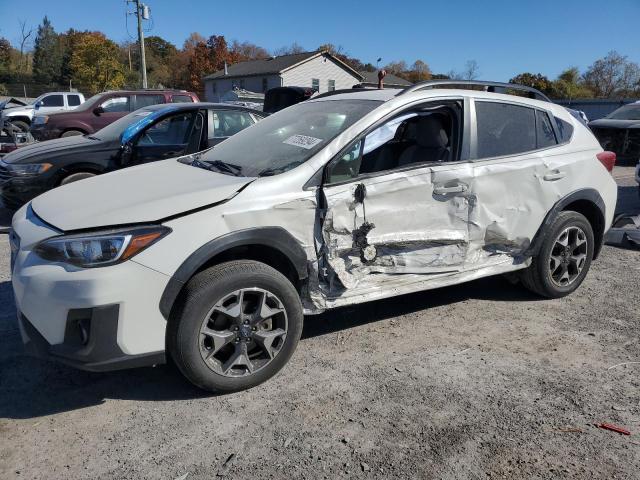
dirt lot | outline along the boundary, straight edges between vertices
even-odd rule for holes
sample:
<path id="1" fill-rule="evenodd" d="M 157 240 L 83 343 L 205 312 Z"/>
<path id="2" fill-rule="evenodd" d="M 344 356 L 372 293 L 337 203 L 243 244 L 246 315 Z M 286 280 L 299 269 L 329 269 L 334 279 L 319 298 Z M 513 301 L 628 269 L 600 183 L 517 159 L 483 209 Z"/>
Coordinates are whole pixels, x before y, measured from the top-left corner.
<path id="1" fill-rule="evenodd" d="M 397 298 L 307 318 L 303 338 L 290 364 L 273 380 L 248 392 L 222 396 L 209 396 L 192 388 L 169 366 L 105 374 L 86 373 L 23 356 L 16 324 L 8 271 L 8 247 L 5 235 L 0 237 L 0 478 L 97 478 L 210 479 L 220 475 L 229 478 L 431 478 L 448 479 L 511 478 L 640 479 L 640 364 L 618 364 L 640 361 L 640 252 L 606 246 L 580 290 L 570 297 L 554 301 L 541 300 L 497 277 L 449 288 Z M 620 210 L 640 210 L 631 167 L 615 171 L 620 184 Z M 595 427 L 601 421 L 628 427 L 631 437 Z"/>

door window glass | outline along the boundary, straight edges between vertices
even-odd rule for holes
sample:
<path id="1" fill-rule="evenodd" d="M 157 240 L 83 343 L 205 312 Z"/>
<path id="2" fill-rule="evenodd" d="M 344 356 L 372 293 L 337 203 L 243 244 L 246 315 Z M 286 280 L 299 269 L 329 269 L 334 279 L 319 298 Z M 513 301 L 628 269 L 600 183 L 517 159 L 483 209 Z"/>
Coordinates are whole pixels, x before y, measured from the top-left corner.
<path id="1" fill-rule="evenodd" d="M 130 110 L 129 105 L 129 97 L 124 96 L 120 97 L 114 97 L 107 100 L 103 102 L 101 106 L 105 112 L 127 112 Z"/>
<path id="2" fill-rule="evenodd" d="M 536 123 L 537 145 L 538 148 L 545 148 L 553 146 L 557 144 L 557 140 L 547 113 L 538 110 L 536 113 Z"/>
<path id="3" fill-rule="evenodd" d="M 479 101 L 475 103 L 477 126 L 477 158 L 487 158 L 528 152 L 536 149 L 536 138 L 535 109 L 510 104 Z"/>
<path id="4" fill-rule="evenodd" d="M 165 118 L 152 125 L 143 133 L 138 142 L 138 146 L 165 145 L 183 145 L 187 143 L 191 132 L 191 127 L 195 113 L 193 111 L 188 113 L 182 113 Z"/>
<path id="5" fill-rule="evenodd" d="M 165 100 L 163 95 L 136 95 L 135 98 L 133 111 L 147 106 L 159 104 L 164 103 Z"/>
<path id="6" fill-rule="evenodd" d="M 226 110 L 221 110 L 214 112 L 213 117 L 214 130 L 212 137 L 210 132 L 210 138 L 224 138 L 229 137 L 252 125 L 255 122 L 248 112 Z"/>
<path id="7" fill-rule="evenodd" d="M 81 104 L 79 95 L 68 95 L 67 98 L 68 106 L 77 106 Z"/>
<path id="8" fill-rule="evenodd" d="M 49 95 L 44 97 L 41 101 L 41 106 L 44 107 L 63 107 L 64 105 L 63 95 Z"/>
<path id="9" fill-rule="evenodd" d="M 461 129 L 456 118 L 460 118 L 461 107 L 453 101 L 451 105 L 441 105 L 437 107 L 406 112 L 390 120 L 366 135 L 361 149 L 361 141 L 356 142 L 347 152 L 329 166 L 327 181 L 331 183 L 345 181 L 360 175 L 393 170 L 399 168 L 409 167 L 416 164 L 451 161 L 458 160 L 457 146 Z"/>

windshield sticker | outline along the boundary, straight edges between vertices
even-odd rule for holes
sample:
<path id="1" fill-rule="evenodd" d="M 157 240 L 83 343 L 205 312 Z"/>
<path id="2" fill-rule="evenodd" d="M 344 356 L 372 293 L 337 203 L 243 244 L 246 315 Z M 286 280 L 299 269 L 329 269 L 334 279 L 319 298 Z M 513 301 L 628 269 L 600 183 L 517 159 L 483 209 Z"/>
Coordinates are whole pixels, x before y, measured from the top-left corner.
<path id="1" fill-rule="evenodd" d="M 297 134 L 290 137 L 283 141 L 283 143 L 300 147 L 306 149 L 310 149 L 322 142 L 322 139 L 317 138 L 309 136 L 301 135 Z"/>

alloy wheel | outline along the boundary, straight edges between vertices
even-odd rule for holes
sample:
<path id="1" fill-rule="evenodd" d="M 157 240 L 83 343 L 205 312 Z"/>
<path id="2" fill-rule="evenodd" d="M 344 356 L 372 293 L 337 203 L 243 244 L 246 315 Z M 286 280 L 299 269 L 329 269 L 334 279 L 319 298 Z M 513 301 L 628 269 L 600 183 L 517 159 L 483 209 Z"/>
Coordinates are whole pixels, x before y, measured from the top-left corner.
<path id="1" fill-rule="evenodd" d="M 575 226 L 571 226 L 566 228 L 559 234 L 554 243 L 551 252 L 549 260 L 549 274 L 553 283 L 558 286 L 562 287 L 566 287 L 572 284 L 580 275 L 585 265 L 588 251 L 587 237 L 584 231 L 579 227 Z"/>
<path id="2" fill-rule="evenodd" d="M 200 354 L 206 365 L 216 373 L 229 377 L 239 377 L 253 374 L 271 362 L 279 352 L 285 342 L 288 324 L 286 311 L 282 302 L 275 294 L 261 288 L 248 288 L 237 290 L 228 294 L 218 301 L 203 320 L 200 330 L 199 341 Z"/>

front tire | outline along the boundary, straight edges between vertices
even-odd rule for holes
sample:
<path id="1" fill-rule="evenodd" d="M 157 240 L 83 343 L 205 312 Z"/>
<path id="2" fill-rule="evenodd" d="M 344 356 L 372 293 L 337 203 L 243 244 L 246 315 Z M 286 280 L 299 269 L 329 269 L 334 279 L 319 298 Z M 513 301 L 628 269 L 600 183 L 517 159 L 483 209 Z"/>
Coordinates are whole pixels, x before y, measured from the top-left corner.
<path id="1" fill-rule="evenodd" d="M 582 214 L 572 211 L 564 211 L 559 213 L 554 222 L 550 225 L 546 236 L 537 255 L 532 258 L 532 264 L 525 270 L 521 271 L 520 278 L 524 286 L 535 293 L 548 298 L 558 298 L 566 296 L 576 290 L 583 281 L 590 267 L 594 252 L 594 234 L 590 223 Z"/>
<path id="2" fill-rule="evenodd" d="M 299 295 L 290 281 L 275 269 L 257 261 L 237 260 L 214 266 L 199 273 L 188 282 L 171 314 L 167 332 L 167 346 L 169 353 L 179 369 L 186 378 L 200 388 L 214 392 L 231 392 L 247 389 L 266 381 L 282 369 L 294 352 L 302 333 L 303 311 Z"/>
<path id="3" fill-rule="evenodd" d="M 63 133 L 62 133 L 60 137 L 63 138 L 74 136 L 78 136 L 86 134 L 82 131 L 78 130 L 68 130 Z"/>
<path id="4" fill-rule="evenodd" d="M 60 185 L 65 185 L 71 183 L 88 178 L 90 178 L 96 176 L 96 174 L 89 172 L 78 172 L 69 175 L 65 177 L 61 180 Z"/>

